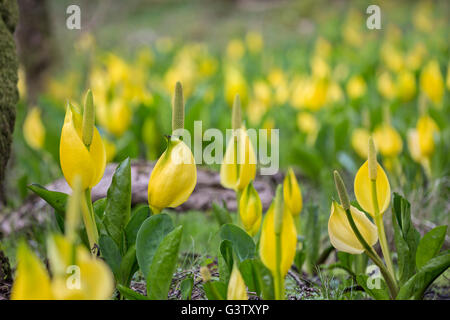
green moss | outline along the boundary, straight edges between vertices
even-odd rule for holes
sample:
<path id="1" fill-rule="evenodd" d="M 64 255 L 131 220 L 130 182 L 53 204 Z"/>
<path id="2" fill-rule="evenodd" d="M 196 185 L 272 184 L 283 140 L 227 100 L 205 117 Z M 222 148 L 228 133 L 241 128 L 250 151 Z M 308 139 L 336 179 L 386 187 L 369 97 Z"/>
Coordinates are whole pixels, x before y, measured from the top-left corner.
<path id="1" fill-rule="evenodd" d="M 10 153 L 10 149 L 14 127 L 15 117 L 15 107 L 18 100 L 17 82 L 18 80 L 18 63 L 15 44 L 13 35 L 18 17 L 18 12 L 16 0 L 0 0 L 0 93 L 0 201 L 5 200 L 2 186 L 5 173 L 5 169 Z"/>

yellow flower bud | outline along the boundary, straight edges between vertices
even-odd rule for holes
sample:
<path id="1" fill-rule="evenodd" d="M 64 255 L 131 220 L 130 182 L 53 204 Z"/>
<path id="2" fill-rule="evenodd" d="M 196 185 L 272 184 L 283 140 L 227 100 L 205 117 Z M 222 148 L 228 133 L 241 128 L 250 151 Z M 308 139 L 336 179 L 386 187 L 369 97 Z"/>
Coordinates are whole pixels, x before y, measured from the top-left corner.
<path id="1" fill-rule="evenodd" d="M 403 147 L 403 143 L 400 134 L 391 126 L 387 124 L 384 124 L 377 127 L 374 132 L 373 137 L 377 147 L 380 152 L 383 156 L 390 157 L 394 157 L 398 156 L 401 152 Z"/>
<path id="2" fill-rule="evenodd" d="M 234 264 L 230 277 L 228 285 L 227 296 L 227 300 L 248 300 L 248 297 L 244 280 L 236 264 Z"/>
<path id="3" fill-rule="evenodd" d="M 261 224 L 262 216 L 262 204 L 259 196 L 252 183 L 250 182 L 244 189 L 241 196 L 239 206 L 240 218 L 245 230 L 253 237 L 259 230 Z"/>
<path id="4" fill-rule="evenodd" d="M 302 197 L 301 190 L 292 168 L 289 168 L 284 180 L 283 187 L 285 205 L 287 206 L 291 214 L 295 216 L 299 215 L 302 209 L 303 202 Z"/>
<path id="5" fill-rule="evenodd" d="M 275 225 L 274 221 L 275 211 L 275 203 L 273 202 L 264 218 L 261 235 L 259 251 L 261 259 L 265 266 L 274 274 L 277 272 L 276 261 L 276 254 Z M 295 256 L 297 241 L 297 233 L 293 218 L 285 205 L 282 220 L 281 233 L 281 263 L 280 268 L 281 276 L 284 277 L 289 270 L 293 262 Z"/>
<path id="6" fill-rule="evenodd" d="M 442 100 L 444 92 L 444 81 L 440 69 L 438 62 L 436 60 L 432 60 L 424 67 L 421 73 L 420 80 L 420 84 L 422 89 L 426 94 L 430 100 L 434 102 L 435 104 L 439 104 Z"/>
<path id="7" fill-rule="evenodd" d="M 246 132 L 245 128 L 235 130 L 235 135 L 230 140 L 228 144 L 220 171 L 221 184 L 226 188 L 232 189 L 236 191 L 241 191 L 255 178 L 256 172 L 256 156 L 251 142 Z"/>
<path id="8" fill-rule="evenodd" d="M 411 72 L 405 70 L 401 72 L 400 72 L 397 79 L 397 96 L 403 101 L 410 101 L 414 96 L 416 92 L 416 80 L 414 74 Z"/>
<path id="9" fill-rule="evenodd" d="M 91 143 L 89 149 L 85 146 L 82 140 L 82 116 L 74 107 L 67 107 L 64 123 L 61 134 L 60 143 L 60 162 L 63 174 L 69 185 L 72 186 L 74 178 L 77 174 L 81 177 L 82 183 L 82 189 L 93 188 L 101 179 L 105 170 L 106 160 L 106 155 L 104 146 L 98 130 L 94 127 L 94 131 Z"/>
<path id="10" fill-rule="evenodd" d="M 363 253 L 365 249 L 356 236 L 353 231 L 348 220 L 346 213 L 342 206 L 333 200 L 332 204 L 330 217 L 328 223 L 328 232 L 331 244 L 338 250 L 352 254 L 358 254 Z M 362 236 L 370 246 L 375 245 L 378 240 L 377 227 L 367 218 L 365 214 L 354 207 L 350 205 L 350 212 L 355 223 L 355 224 Z"/>
<path id="11" fill-rule="evenodd" d="M 192 153 L 188 146 L 182 141 L 175 137 L 170 137 L 168 141 L 168 147 L 158 160 L 151 174 L 148 187 L 148 198 L 149 204 L 155 214 L 168 207 L 173 208 L 178 206 L 186 201 L 194 190 L 197 180 L 197 173 L 195 161 Z"/>
<path id="12" fill-rule="evenodd" d="M 369 178 L 369 174 L 368 161 L 366 161 L 360 168 L 357 173 L 354 182 L 354 192 L 357 200 L 360 206 L 374 218 L 375 213 L 375 209 L 373 205 L 372 199 L 371 186 L 371 179 Z M 380 214 L 383 214 L 387 209 L 389 205 L 390 201 L 390 185 L 386 174 L 382 167 L 377 163 L 376 185 L 378 205 Z"/>
<path id="13" fill-rule="evenodd" d="M 23 132 L 24 138 L 27 144 L 34 149 L 39 150 L 44 146 L 45 139 L 45 135 L 46 131 L 41 119 L 41 111 L 38 107 L 33 107 L 28 113 L 25 119 L 23 126 Z"/>

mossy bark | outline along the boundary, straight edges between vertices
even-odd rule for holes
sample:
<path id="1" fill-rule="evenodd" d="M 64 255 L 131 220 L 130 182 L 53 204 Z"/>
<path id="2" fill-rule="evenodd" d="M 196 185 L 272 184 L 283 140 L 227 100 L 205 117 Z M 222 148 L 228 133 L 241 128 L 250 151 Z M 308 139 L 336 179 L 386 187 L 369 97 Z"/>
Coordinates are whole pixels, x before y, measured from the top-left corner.
<path id="1" fill-rule="evenodd" d="M 3 187 L 6 165 L 9 159 L 15 120 L 15 110 L 18 99 L 17 80 L 18 82 L 18 63 L 15 44 L 13 35 L 18 19 L 18 12 L 16 0 L 0 0 L 0 204 L 6 201 Z"/>

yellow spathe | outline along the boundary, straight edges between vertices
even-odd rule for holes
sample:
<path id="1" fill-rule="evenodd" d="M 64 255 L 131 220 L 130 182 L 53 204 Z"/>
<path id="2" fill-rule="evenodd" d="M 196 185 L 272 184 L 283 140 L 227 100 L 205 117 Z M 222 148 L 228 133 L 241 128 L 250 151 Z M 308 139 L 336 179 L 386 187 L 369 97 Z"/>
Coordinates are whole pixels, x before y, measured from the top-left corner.
<path id="1" fill-rule="evenodd" d="M 94 134 L 89 150 L 83 143 L 81 136 L 82 118 L 80 114 L 76 114 L 69 106 L 66 111 L 65 119 L 61 134 L 60 145 L 60 162 L 62 171 L 67 182 L 71 186 L 76 175 L 80 175 L 82 182 L 82 189 L 91 188 L 98 184 L 102 177 L 106 166 L 106 152 L 100 134 L 94 126 Z"/>
<path id="2" fill-rule="evenodd" d="M 375 209 L 372 200 L 371 181 L 369 177 L 368 162 L 367 160 L 360 168 L 357 173 L 354 182 L 354 192 L 357 200 L 360 206 L 374 218 L 375 213 Z M 390 186 L 387 176 L 385 172 L 381 166 L 377 163 L 377 173 L 376 186 L 378 205 L 380 214 L 383 214 L 387 209 L 389 205 L 391 193 Z"/>
<path id="3" fill-rule="evenodd" d="M 344 209 L 337 202 L 333 201 L 332 204 L 330 217 L 328 223 L 328 232 L 331 244 L 338 250 L 352 254 L 359 254 L 364 252 L 364 248 L 355 235 L 351 227 Z M 350 206 L 350 212 L 357 228 L 363 237 L 370 246 L 375 245 L 378 240 L 377 227 L 366 217 L 364 213 L 352 206 Z"/>
<path id="4" fill-rule="evenodd" d="M 302 197 L 301 190 L 292 168 L 289 168 L 284 180 L 283 187 L 284 198 L 285 204 L 288 208 L 291 214 L 295 216 L 299 215 L 302 209 L 303 202 Z"/>
<path id="5" fill-rule="evenodd" d="M 158 213 L 163 209 L 168 207 L 173 208 L 178 206 L 186 201 L 194 190 L 197 180 L 197 173 L 195 161 L 191 151 L 185 143 L 177 138 L 171 137 L 168 142 L 168 146 L 165 152 L 161 155 L 152 171 L 149 182 L 148 189 L 148 198 L 149 204 L 154 213 Z"/>
<path id="6" fill-rule="evenodd" d="M 249 183 L 245 188 L 242 193 L 240 200 L 239 206 L 239 210 L 240 218 L 245 230 L 253 237 L 259 230 L 261 224 L 262 216 L 262 204 L 259 196 L 252 183 Z"/>
<path id="7" fill-rule="evenodd" d="M 248 297 L 244 280 L 237 266 L 235 265 L 234 264 L 230 277 L 228 285 L 227 294 L 227 300 L 248 300 Z"/>

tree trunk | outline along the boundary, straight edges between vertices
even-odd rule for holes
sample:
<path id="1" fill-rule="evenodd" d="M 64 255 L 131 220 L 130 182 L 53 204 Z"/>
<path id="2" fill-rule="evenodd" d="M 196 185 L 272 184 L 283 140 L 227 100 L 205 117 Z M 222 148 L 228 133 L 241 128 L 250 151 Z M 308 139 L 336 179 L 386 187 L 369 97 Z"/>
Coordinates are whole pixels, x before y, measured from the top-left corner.
<path id="1" fill-rule="evenodd" d="M 0 0 L 0 206 L 6 202 L 3 184 L 5 175 L 6 166 L 9 159 L 15 120 L 15 109 L 18 99 L 17 80 L 18 82 L 18 64 L 14 39 L 13 35 L 18 18 L 17 4 L 15 0 Z"/>

